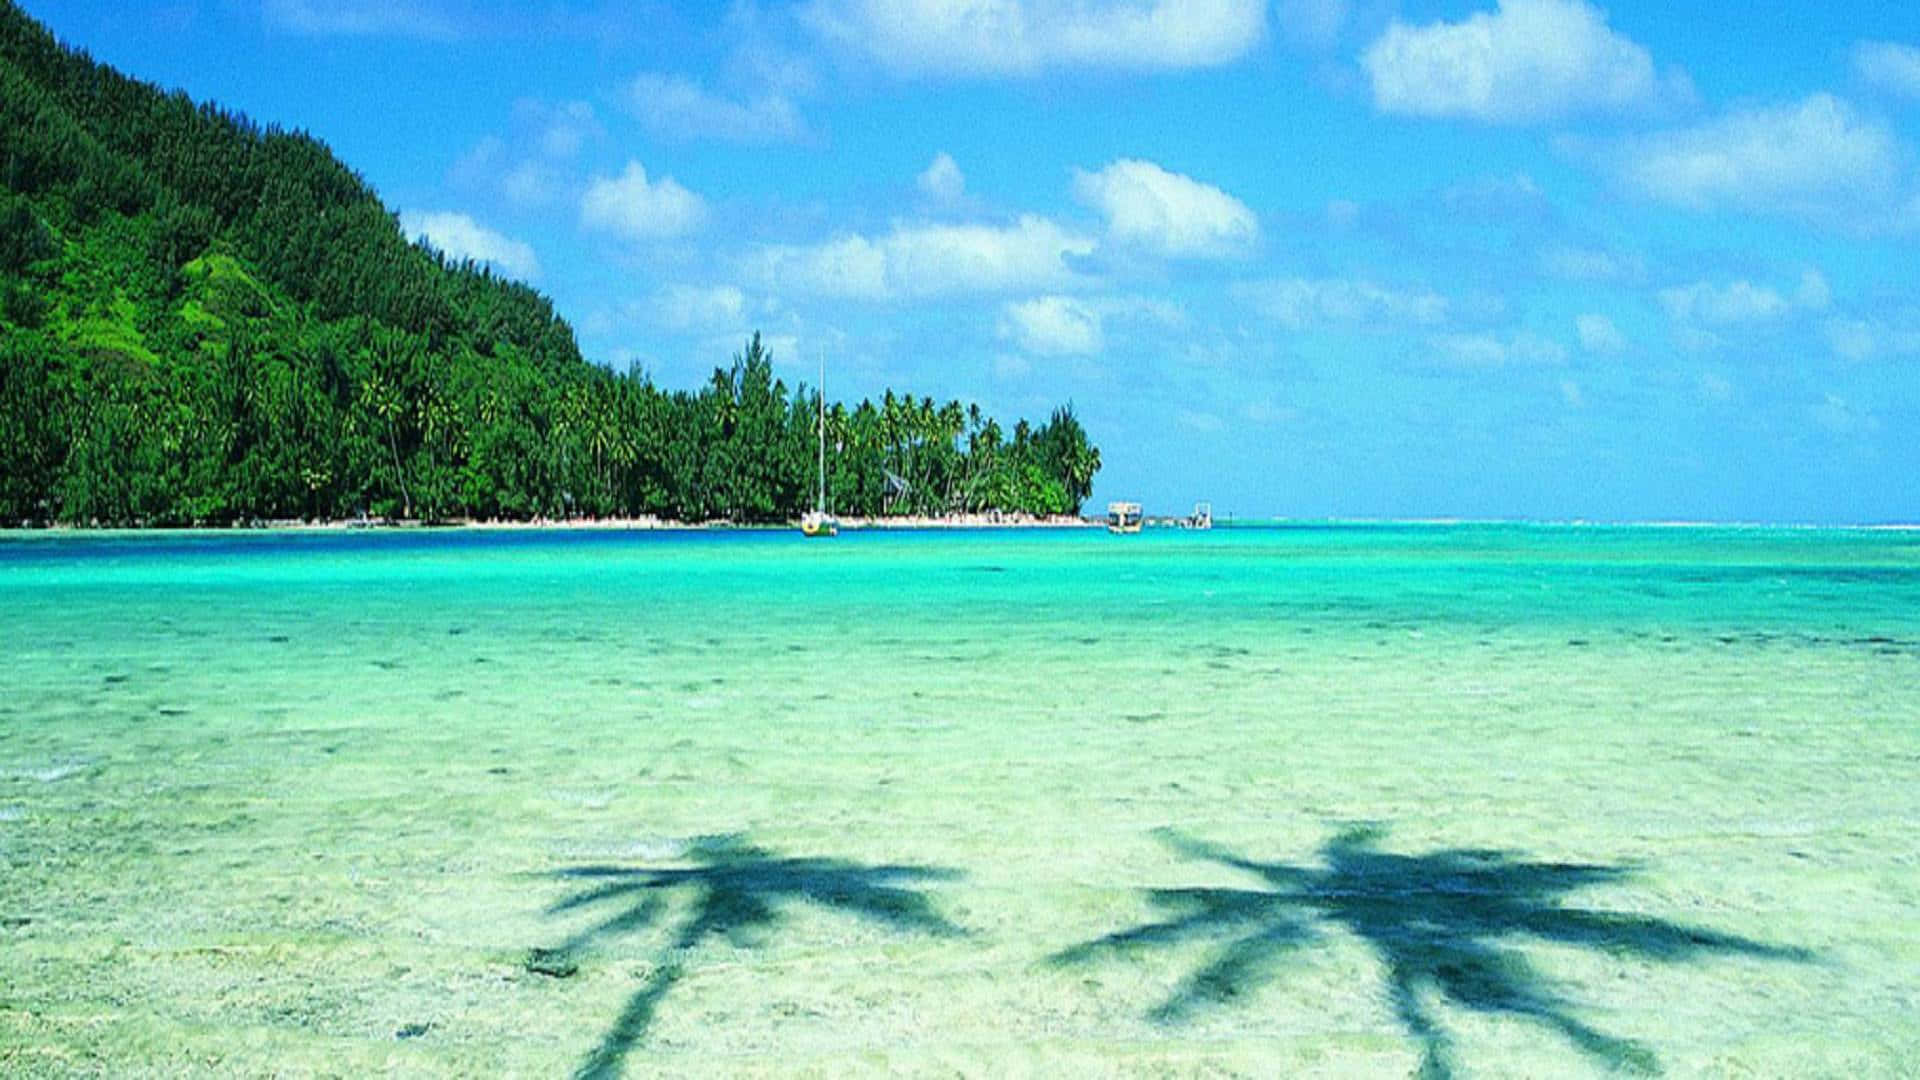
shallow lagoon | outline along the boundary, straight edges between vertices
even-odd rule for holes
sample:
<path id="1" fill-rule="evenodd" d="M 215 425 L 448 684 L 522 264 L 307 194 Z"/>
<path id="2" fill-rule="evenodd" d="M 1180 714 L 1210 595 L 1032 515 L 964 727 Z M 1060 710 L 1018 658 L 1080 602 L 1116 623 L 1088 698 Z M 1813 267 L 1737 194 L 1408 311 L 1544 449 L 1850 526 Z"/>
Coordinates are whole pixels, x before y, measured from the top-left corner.
<path id="1" fill-rule="evenodd" d="M 0 1072 L 839 1074 L 844 1072 L 1520 1076 L 1659 1070 L 1680 1075 L 1912 1075 L 1920 1037 L 1920 534 L 1876 531 L 1514 526 L 1309 526 L 1114 537 L 1095 532 L 852 533 L 822 544 L 783 533 L 514 532 L 47 535 L 0 538 L 0 975 Z"/>

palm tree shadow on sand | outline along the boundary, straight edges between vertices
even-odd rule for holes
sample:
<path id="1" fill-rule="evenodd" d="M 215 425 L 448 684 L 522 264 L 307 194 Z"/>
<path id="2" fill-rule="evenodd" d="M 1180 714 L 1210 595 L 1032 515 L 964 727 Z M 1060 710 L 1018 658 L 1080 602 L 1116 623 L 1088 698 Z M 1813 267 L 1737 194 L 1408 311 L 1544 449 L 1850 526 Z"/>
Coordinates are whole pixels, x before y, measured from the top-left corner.
<path id="1" fill-rule="evenodd" d="M 596 1078 L 620 1076 L 627 1057 L 644 1036 L 660 1001 L 685 974 L 684 958 L 707 938 L 724 937 L 746 945 L 781 923 L 781 906 L 801 902 L 839 910 L 893 929 L 949 937 L 965 933 L 936 912 L 926 894 L 911 885 L 957 878 L 955 871 L 912 865 L 865 865 L 840 859 L 783 857 L 733 836 L 701 838 L 688 849 L 683 867 L 578 866 L 557 871 L 549 876 L 582 883 L 581 889 L 549 908 L 549 915 L 595 909 L 612 913 L 553 949 L 534 950 L 537 963 L 571 971 L 574 957 L 596 940 L 645 930 L 666 918 L 672 892 L 688 896 L 686 913 L 648 978 L 634 994 L 575 1075 Z"/>
<path id="2" fill-rule="evenodd" d="M 1805 962 L 1811 953 L 1649 917 L 1564 906 L 1563 897 L 1582 887 L 1626 879 L 1633 872 L 1627 867 L 1526 861 L 1497 850 L 1449 849 L 1418 856 L 1377 850 L 1385 828 L 1359 825 L 1342 831 L 1321 848 L 1321 868 L 1258 862 L 1164 829 L 1159 836 L 1181 853 L 1247 872 L 1264 881 L 1260 888 L 1185 888 L 1148 890 L 1154 904 L 1169 911 L 1168 918 L 1107 935 L 1054 954 L 1051 962 L 1064 966 L 1191 941 L 1225 941 L 1213 959 L 1191 974 L 1149 1014 L 1159 1022 L 1179 1022 L 1202 1008 L 1227 1004 L 1271 980 L 1283 956 L 1340 929 L 1366 941 L 1385 965 L 1388 993 L 1396 1016 L 1423 1050 L 1419 1077 L 1442 1080 L 1455 1074 L 1451 1037 L 1422 998 L 1423 992 L 1476 1012 L 1528 1018 L 1559 1033 L 1604 1068 L 1658 1073 L 1658 1059 L 1644 1043 L 1609 1035 L 1581 1021 L 1568 1000 L 1509 943 L 1525 938 L 1671 963 L 1724 954 Z"/>

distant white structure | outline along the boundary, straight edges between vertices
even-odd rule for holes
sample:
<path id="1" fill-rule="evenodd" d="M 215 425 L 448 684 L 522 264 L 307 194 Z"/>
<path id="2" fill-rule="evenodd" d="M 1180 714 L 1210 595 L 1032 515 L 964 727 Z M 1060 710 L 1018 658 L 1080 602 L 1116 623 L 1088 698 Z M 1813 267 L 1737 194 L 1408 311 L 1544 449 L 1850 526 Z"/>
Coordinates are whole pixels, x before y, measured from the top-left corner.
<path id="1" fill-rule="evenodd" d="M 1107 510 L 1107 528 L 1110 533 L 1119 534 L 1137 533 L 1141 531 L 1143 520 L 1141 504 L 1134 502 L 1117 501 L 1109 503 Z"/>

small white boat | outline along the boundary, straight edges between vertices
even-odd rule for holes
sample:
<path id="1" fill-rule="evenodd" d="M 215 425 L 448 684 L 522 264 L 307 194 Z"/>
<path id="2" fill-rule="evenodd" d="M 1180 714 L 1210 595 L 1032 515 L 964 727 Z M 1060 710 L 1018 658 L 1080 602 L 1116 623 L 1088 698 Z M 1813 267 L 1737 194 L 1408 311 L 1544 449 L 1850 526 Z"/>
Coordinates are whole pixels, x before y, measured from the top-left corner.
<path id="1" fill-rule="evenodd" d="M 800 527 L 803 536 L 813 538 L 836 537 L 838 529 L 837 520 L 825 511 L 824 452 L 824 358 L 822 358 L 820 369 L 819 405 L 817 426 L 818 462 L 816 499 L 814 508 L 801 516 Z"/>
<path id="2" fill-rule="evenodd" d="M 1143 517 L 1141 503 L 1117 501 L 1109 504 L 1107 511 L 1107 528 L 1110 533 L 1119 534 L 1130 534 L 1140 532 L 1143 524 Z"/>

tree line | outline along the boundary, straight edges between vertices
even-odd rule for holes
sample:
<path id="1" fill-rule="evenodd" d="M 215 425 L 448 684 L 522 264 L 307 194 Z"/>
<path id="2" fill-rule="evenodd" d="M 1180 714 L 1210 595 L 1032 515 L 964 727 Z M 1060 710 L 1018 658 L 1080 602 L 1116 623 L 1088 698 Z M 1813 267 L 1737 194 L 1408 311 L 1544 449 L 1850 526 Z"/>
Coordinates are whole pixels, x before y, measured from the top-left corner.
<path id="1" fill-rule="evenodd" d="M 272 128 L 132 79 L 63 46 L 9 0 L 0 0 L 0 523 L 178 525 L 356 517 L 513 519 L 651 515 L 687 520 L 780 521 L 812 505 L 817 390 L 780 381 L 757 334 L 697 391 L 662 389 L 640 371 L 615 372 L 583 360 L 571 329 L 538 291 L 409 241 L 366 183 L 309 135 Z M 838 513 L 866 515 L 978 512 L 1074 513 L 1088 495 L 1100 458 L 1069 406 L 1036 427 L 1021 421 L 1008 431 L 973 407 L 886 393 L 880 401 L 826 405 L 829 503 Z"/>

